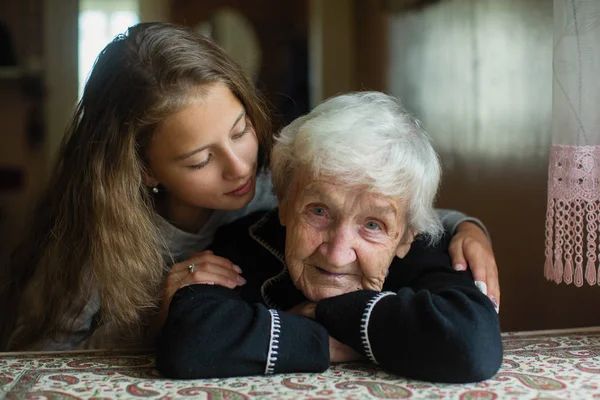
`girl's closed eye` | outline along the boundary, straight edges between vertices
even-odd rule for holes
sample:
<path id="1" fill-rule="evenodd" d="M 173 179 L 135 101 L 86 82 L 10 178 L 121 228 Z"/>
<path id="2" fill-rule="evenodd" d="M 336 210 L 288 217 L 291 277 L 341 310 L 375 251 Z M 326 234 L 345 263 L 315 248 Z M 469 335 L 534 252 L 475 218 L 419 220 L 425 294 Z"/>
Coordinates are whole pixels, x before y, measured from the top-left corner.
<path id="1" fill-rule="evenodd" d="M 209 154 L 206 160 L 198 164 L 190 166 L 189 168 L 196 169 L 200 169 L 204 167 L 209 163 L 212 158 L 212 153 L 209 153 Z"/>
<path id="2" fill-rule="evenodd" d="M 233 135 L 232 138 L 234 140 L 238 139 L 242 137 L 251 130 L 252 126 L 248 123 L 247 122 L 245 127 L 244 127 L 243 131 Z"/>

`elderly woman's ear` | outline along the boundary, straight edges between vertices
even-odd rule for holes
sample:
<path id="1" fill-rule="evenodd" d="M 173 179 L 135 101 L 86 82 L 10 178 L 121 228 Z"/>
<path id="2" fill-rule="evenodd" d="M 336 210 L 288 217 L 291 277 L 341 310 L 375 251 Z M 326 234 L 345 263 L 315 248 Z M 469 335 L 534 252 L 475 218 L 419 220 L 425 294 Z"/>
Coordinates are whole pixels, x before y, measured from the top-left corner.
<path id="1" fill-rule="evenodd" d="M 408 229 L 406 233 L 405 233 L 396 250 L 396 256 L 399 258 L 403 258 L 408 252 L 409 251 L 411 246 L 414 241 L 416 234 L 416 232 L 412 229 Z"/>

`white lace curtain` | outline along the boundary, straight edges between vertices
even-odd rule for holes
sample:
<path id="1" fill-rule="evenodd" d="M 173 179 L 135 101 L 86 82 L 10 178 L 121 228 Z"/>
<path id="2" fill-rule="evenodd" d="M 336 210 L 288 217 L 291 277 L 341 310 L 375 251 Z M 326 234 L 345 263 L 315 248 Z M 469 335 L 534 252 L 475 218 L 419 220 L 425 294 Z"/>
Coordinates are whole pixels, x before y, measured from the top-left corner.
<path id="1" fill-rule="evenodd" d="M 600 284 L 599 244 L 600 214 L 600 18 L 600 0 L 554 0 L 553 102 L 553 140 L 550 154 L 546 227 L 546 250 L 545 275 L 547 279 L 582 286 L 585 280 L 590 285 Z"/>

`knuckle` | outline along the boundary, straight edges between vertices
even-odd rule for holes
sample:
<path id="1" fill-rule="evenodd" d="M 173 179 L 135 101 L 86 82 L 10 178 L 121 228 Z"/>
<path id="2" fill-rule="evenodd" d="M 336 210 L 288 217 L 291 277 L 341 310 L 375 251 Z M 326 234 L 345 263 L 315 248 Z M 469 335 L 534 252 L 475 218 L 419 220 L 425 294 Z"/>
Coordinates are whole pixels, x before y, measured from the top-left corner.
<path id="1" fill-rule="evenodd" d="M 206 272 L 204 271 L 200 271 L 196 270 L 192 275 L 191 273 L 192 280 L 197 282 L 200 278 L 201 280 L 205 275 L 206 277 Z"/>
<path id="2" fill-rule="evenodd" d="M 202 270 L 206 270 L 210 268 L 211 264 L 211 263 L 204 261 L 205 262 L 201 262 L 198 266 L 198 264 L 196 265 L 196 269 L 200 268 Z"/>
<path id="3" fill-rule="evenodd" d="M 463 240 L 465 246 L 473 247 L 477 247 L 479 244 L 479 242 L 470 237 L 468 237 Z"/>
<path id="4" fill-rule="evenodd" d="M 455 247 L 460 245 L 463 240 L 462 238 L 456 237 L 456 236 L 451 239 L 449 247 Z"/>

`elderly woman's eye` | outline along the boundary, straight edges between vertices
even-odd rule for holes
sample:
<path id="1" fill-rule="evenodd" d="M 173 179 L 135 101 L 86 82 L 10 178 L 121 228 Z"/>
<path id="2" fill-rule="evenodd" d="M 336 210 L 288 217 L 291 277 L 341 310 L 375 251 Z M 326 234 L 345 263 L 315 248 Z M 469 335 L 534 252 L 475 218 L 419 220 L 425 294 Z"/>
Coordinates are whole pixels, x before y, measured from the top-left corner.
<path id="1" fill-rule="evenodd" d="M 380 230 L 382 229 L 381 225 L 378 222 L 374 221 L 368 221 L 365 225 L 365 227 L 369 230 L 375 231 Z"/>
<path id="2" fill-rule="evenodd" d="M 317 216 L 325 216 L 326 214 L 326 212 L 324 208 L 322 207 L 312 207 L 310 210 L 312 214 L 316 215 Z"/>

